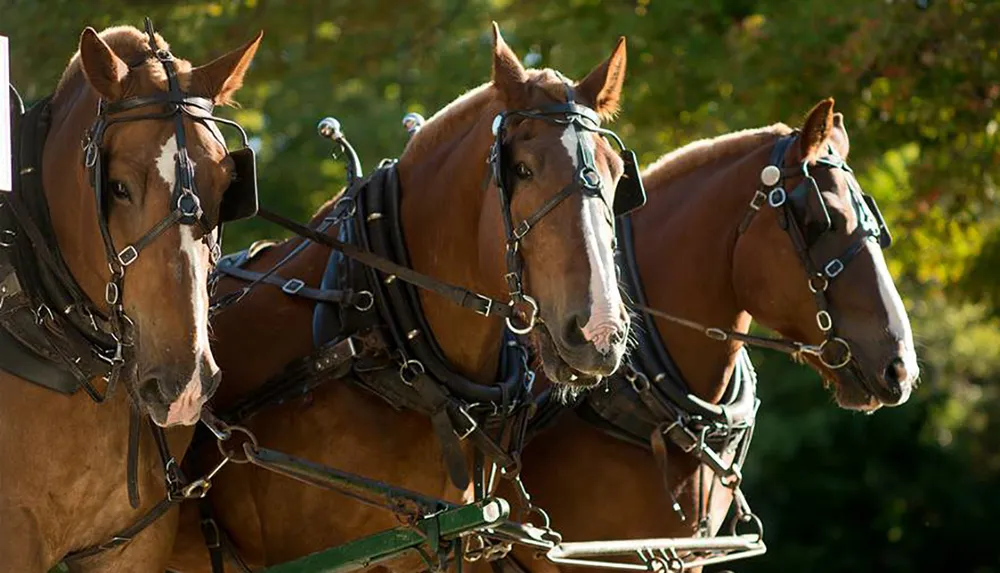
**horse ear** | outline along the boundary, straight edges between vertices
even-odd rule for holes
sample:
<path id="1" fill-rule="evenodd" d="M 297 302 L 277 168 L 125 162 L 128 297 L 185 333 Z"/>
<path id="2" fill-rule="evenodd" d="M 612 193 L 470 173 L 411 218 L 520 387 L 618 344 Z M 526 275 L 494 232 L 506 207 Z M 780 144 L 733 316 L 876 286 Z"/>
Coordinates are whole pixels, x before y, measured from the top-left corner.
<path id="1" fill-rule="evenodd" d="M 830 136 L 830 141 L 841 157 L 847 159 L 850 149 L 849 137 L 844 124 L 844 115 L 838 112 L 833 114 L 833 129 Z"/>
<path id="2" fill-rule="evenodd" d="M 123 81 L 128 72 L 128 65 L 115 54 L 92 27 L 87 27 L 81 35 L 79 49 L 80 62 L 84 73 L 91 86 L 107 101 L 114 101 L 120 99 L 123 93 Z"/>
<path id="3" fill-rule="evenodd" d="M 618 112 L 621 93 L 625 76 L 626 64 L 626 38 L 621 36 L 611 55 L 607 60 L 597 66 L 582 80 L 576 84 L 576 91 L 593 104 L 593 109 L 604 119 L 610 119 Z"/>
<path id="4" fill-rule="evenodd" d="M 806 161 L 816 156 L 834 129 L 834 98 L 827 98 L 816 105 L 809 113 L 802 128 L 800 138 L 800 160 Z"/>
<path id="5" fill-rule="evenodd" d="M 263 36 L 263 30 L 257 36 L 246 44 L 220 57 L 209 63 L 191 70 L 191 75 L 189 92 L 194 95 L 211 99 L 218 105 L 232 104 L 232 96 L 243 84 L 243 78 L 255 54 Z"/>
<path id="6" fill-rule="evenodd" d="M 493 56 L 492 79 L 493 84 L 501 93 L 508 107 L 516 108 L 526 105 L 526 89 L 527 73 L 516 55 L 506 43 L 500 33 L 497 23 L 493 21 L 492 25 L 493 33 Z"/>

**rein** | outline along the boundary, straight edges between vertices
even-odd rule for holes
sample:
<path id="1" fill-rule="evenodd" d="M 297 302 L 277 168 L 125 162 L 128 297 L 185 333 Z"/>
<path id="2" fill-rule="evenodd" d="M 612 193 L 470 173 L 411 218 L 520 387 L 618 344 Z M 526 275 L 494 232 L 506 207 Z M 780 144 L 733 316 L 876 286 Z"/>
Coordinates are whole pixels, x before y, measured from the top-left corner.
<path id="1" fill-rule="evenodd" d="M 803 354 L 814 355 L 827 366 L 833 368 L 824 359 L 824 344 L 818 345 L 812 345 L 797 341 L 781 338 L 775 338 L 752 335 L 733 330 L 711 327 L 640 304 L 632 304 L 633 308 L 640 311 L 691 329 L 700 331 L 706 336 L 711 339 L 722 342 L 733 340 L 752 346 L 770 349 L 788 354 L 794 358 Z"/>

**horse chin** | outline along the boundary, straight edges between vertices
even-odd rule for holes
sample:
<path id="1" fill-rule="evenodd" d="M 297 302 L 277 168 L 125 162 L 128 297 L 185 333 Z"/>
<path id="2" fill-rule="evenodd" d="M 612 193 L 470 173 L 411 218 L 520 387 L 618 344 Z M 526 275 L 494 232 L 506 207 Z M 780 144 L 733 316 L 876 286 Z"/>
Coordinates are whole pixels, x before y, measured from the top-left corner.
<path id="1" fill-rule="evenodd" d="M 601 376 L 584 373 L 570 366 L 563 358 L 559 351 L 556 343 L 543 323 L 536 326 L 531 337 L 532 343 L 540 359 L 543 370 L 547 378 L 554 383 L 566 387 L 576 389 L 585 389 L 596 385 L 602 380 Z"/>
<path id="2" fill-rule="evenodd" d="M 855 374 L 847 370 L 839 370 L 834 373 L 822 372 L 824 385 L 832 391 L 835 400 L 839 407 L 848 410 L 859 411 L 867 414 L 871 414 L 880 409 L 883 405 L 881 401 L 869 391 L 863 381 L 857 378 Z"/>

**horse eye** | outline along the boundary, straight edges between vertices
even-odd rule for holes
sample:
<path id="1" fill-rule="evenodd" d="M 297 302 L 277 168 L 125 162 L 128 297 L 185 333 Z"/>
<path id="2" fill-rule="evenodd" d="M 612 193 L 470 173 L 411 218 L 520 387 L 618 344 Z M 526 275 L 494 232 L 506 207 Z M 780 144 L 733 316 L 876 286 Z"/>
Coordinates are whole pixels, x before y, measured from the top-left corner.
<path id="1" fill-rule="evenodd" d="M 517 163 L 515 166 L 515 173 L 518 178 L 524 180 L 528 179 L 532 177 L 532 173 L 530 169 L 523 163 Z"/>
<path id="2" fill-rule="evenodd" d="M 131 201 L 131 196 L 127 186 L 123 183 L 119 181 L 110 181 L 109 185 L 112 196 L 117 200 L 125 202 Z"/>

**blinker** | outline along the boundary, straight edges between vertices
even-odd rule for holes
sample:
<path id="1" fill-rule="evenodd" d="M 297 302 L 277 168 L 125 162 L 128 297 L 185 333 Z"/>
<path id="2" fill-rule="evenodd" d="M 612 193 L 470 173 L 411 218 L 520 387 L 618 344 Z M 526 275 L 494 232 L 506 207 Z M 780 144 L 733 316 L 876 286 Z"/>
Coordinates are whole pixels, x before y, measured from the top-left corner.
<path id="1" fill-rule="evenodd" d="M 620 156 L 623 161 L 623 173 L 616 188 L 613 206 L 614 216 L 623 216 L 645 205 L 646 201 L 646 192 L 639 171 L 635 153 L 629 149 L 622 149 Z"/>
<path id="2" fill-rule="evenodd" d="M 219 217 L 220 222 L 229 222 L 252 217 L 258 212 L 258 197 L 255 152 L 251 147 L 247 146 L 240 149 L 230 151 L 229 156 L 233 161 L 235 178 L 224 193 L 220 206 Z"/>

